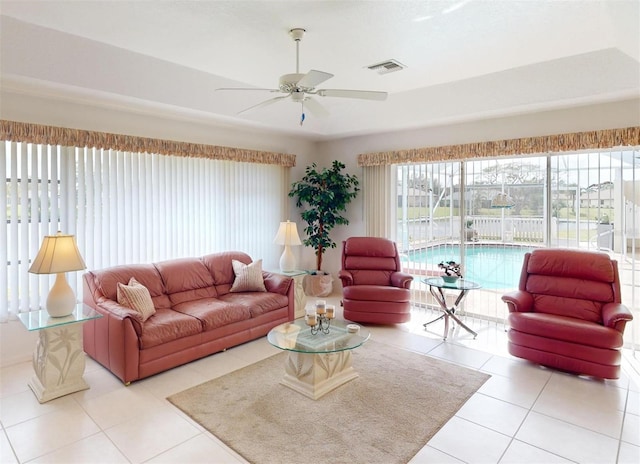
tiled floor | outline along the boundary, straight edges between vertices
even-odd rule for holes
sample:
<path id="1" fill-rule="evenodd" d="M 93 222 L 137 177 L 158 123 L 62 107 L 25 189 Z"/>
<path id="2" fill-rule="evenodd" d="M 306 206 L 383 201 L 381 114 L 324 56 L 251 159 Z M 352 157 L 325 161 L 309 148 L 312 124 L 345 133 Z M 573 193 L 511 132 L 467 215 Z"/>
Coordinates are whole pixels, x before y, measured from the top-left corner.
<path id="1" fill-rule="evenodd" d="M 430 311 L 421 310 L 414 313 L 412 322 L 395 327 L 372 327 L 372 338 L 379 342 L 401 347 L 490 373 L 491 377 L 413 459 L 412 463 L 557 463 L 571 462 L 592 463 L 640 463 L 640 384 L 636 361 L 626 352 L 623 378 L 616 381 L 599 381 L 551 371 L 511 357 L 506 352 L 506 338 L 503 328 L 479 320 L 467 320 L 479 334 L 476 340 L 456 328 L 446 343 L 441 340 L 443 324 L 437 323 L 424 330 L 421 324 L 434 316 Z M 241 463 L 242 459 L 165 400 L 167 396 L 255 362 L 278 352 L 263 338 L 132 384 L 126 387 L 99 365 L 88 358 L 85 377 L 92 388 L 40 405 L 26 384 L 33 371 L 29 362 L 3 368 L 0 372 L 0 463 L 44 463 L 128 463 Z"/>

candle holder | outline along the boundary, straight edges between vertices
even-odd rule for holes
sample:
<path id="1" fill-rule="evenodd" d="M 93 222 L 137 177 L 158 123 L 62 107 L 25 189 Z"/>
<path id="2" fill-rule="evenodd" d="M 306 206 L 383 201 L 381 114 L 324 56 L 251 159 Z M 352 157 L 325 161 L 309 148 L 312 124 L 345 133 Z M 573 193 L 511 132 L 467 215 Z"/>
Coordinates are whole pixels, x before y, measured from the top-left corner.
<path id="1" fill-rule="evenodd" d="M 305 319 L 306 324 L 310 326 L 311 334 L 315 335 L 320 332 L 326 334 L 330 333 L 331 319 L 335 318 L 335 307 L 332 305 L 328 305 L 322 300 L 318 300 L 316 303 L 315 310 L 308 310 Z"/>

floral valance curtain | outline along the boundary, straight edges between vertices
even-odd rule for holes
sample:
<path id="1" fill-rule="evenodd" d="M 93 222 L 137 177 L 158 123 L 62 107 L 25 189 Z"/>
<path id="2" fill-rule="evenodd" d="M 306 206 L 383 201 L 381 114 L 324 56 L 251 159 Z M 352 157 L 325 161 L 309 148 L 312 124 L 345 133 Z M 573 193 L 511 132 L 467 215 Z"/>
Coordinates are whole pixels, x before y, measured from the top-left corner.
<path id="1" fill-rule="evenodd" d="M 270 164 L 288 167 L 295 166 L 296 156 L 292 154 L 286 154 L 220 146 L 175 141 L 83 130 L 3 120 L 0 120 L 0 140 L 38 144 L 106 149 L 139 153 L 151 153 L 165 155 L 212 159 L 264 164 Z"/>
<path id="2" fill-rule="evenodd" d="M 421 162 L 447 161 L 475 158 L 524 155 L 567 152 L 591 149 L 605 149 L 629 146 L 640 146 L 640 126 L 626 128 L 602 130 L 524 138 L 444 146 L 429 147 L 362 154 L 358 155 L 358 165 L 363 166 L 375 166 Z"/>

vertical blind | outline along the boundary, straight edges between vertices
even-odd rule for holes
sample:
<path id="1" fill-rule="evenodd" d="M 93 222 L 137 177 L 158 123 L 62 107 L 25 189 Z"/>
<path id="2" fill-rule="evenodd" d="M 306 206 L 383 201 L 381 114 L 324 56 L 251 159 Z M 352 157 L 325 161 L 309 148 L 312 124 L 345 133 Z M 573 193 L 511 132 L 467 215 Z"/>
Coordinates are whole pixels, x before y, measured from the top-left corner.
<path id="1" fill-rule="evenodd" d="M 18 313 L 42 307 L 55 276 L 33 275 L 28 273 L 30 262 L 36 255 L 44 235 L 53 235 L 58 231 L 74 235 L 89 270 L 121 264 L 153 262 L 179 257 L 198 256 L 223 250 L 241 250 L 256 259 L 262 258 L 267 262 L 277 262 L 279 250 L 271 243 L 279 223 L 286 215 L 289 168 L 277 165 L 99 149 L 0 141 L 0 175 L 7 182 L 0 182 L 0 194 L 6 198 L 8 204 L 0 213 L 0 221 L 7 226 L 0 228 L 0 262 L 8 264 L 0 267 L 0 321 L 5 321 Z M 66 275 L 70 284 L 80 299 L 82 271 Z"/>

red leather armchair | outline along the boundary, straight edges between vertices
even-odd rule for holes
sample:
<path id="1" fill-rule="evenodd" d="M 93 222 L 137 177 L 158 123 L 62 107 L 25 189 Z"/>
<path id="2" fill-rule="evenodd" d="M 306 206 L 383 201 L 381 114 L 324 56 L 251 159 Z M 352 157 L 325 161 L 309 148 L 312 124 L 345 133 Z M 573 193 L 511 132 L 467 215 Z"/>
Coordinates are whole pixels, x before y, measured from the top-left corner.
<path id="1" fill-rule="evenodd" d="M 343 288 L 343 303 L 345 319 L 358 322 L 384 324 L 390 324 L 406 322 L 410 320 L 410 286 L 413 279 L 411 275 L 401 272 L 401 266 L 396 244 L 388 239 L 373 237 L 352 237 L 343 242 L 342 261 L 342 268 L 339 273 Z"/>
<path id="2" fill-rule="evenodd" d="M 518 290 L 503 295 L 502 300 L 507 303 L 509 311 L 508 349 L 510 354 L 543 365 L 574 373 L 612 379 L 619 378 L 623 334 L 626 323 L 632 320 L 632 315 L 628 308 L 621 304 L 620 285 L 617 262 L 604 253 L 563 249 L 539 249 L 525 255 Z"/>

